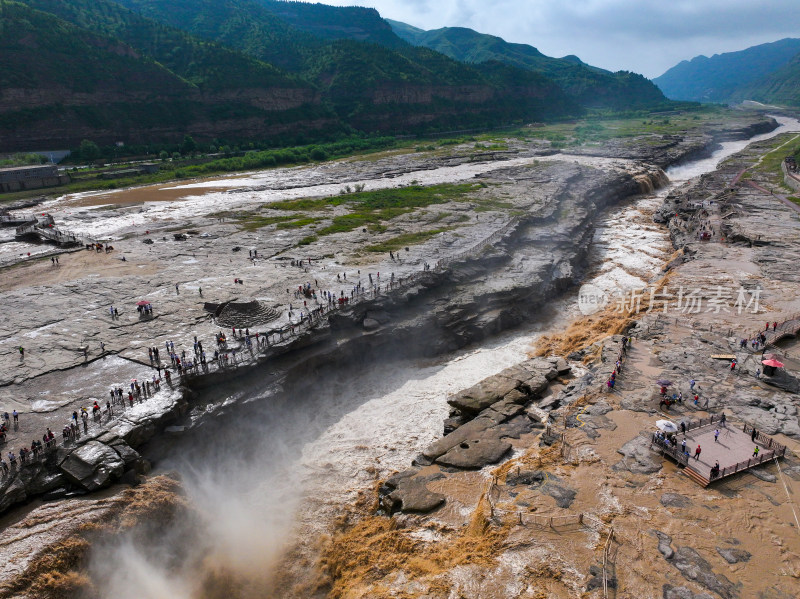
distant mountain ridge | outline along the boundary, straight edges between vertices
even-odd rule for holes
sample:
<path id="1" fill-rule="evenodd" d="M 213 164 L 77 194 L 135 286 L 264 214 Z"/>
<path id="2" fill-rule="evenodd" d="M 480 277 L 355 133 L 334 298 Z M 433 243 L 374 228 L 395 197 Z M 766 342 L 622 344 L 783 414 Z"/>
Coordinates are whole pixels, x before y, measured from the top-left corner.
<path id="1" fill-rule="evenodd" d="M 630 109 L 663 105 L 665 97 L 643 77 L 629 73 L 610 73 L 584 64 L 575 57 L 552 59 L 531 48 L 484 35 L 479 41 L 492 50 L 463 60 L 476 32 L 456 29 L 448 37 L 453 50 L 442 52 L 406 41 L 373 9 L 270 0 L 1 0 L 0 5 L 0 150 L 23 150 L 44 145 L 75 146 L 85 137 L 110 146 L 116 141 L 140 144 L 174 142 L 187 134 L 218 145 L 234 141 L 268 140 L 279 145 L 306 143 L 355 132 L 399 134 L 479 128 L 582 115 L 587 107 Z"/>
<path id="2" fill-rule="evenodd" d="M 540 73 L 552 79 L 575 101 L 588 108 L 626 108 L 650 106 L 665 100 L 660 90 L 643 76 L 627 72 L 614 73 L 588 65 L 575 56 L 568 56 L 560 59 L 546 56 L 533 46 L 508 42 L 497 36 L 480 33 L 468 28 L 450 27 L 426 31 L 401 22 L 386 19 L 397 35 L 414 45 L 430 48 L 464 63 L 475 64 L 497 61 L 523 69 Z"/>
<path id="3" fill-rule="evenodd" d="M 767 103 L 777 102 L 794 105 L 800 105 L 800 94 L 796 85 L 798 76 L 797 67 L 800 50 L 800 39 L 786 38 L 778 41 L 755 46 L 739 51 L 713 55 L 712 57 L 698 56 L 689 61 L 683 61 L 653 80 L 669 99 L 677 100 L 707 102 L 725 102 L 750 99 Z"/>

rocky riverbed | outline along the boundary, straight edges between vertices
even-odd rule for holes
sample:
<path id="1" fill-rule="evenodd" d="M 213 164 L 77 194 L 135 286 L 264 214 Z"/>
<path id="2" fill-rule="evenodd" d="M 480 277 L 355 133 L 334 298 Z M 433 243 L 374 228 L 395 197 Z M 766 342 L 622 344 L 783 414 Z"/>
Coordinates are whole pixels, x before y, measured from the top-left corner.
<path id="1" fill-rule="evenodd" d="M 108 205 L 108 198 L 88 197 L 60 199 L 47 208 L 71 226 L 102 231 L 127 258 L 84 251 L 62 256 L 60 269 L 40 260 L 14 267 L 19 276 L 4 282 L 4 301 L 24 315 L 25 328 L 7 328 L 1 345 L 11 368 L 5 370 L 4 402 L 23 411 L 22 434 L 64 421 L 75 407 L 106 396 L 109 386 L 152 376 L 146 349 L 171 340 L 191 354 L 194 334 L 210 347 L 216 327 L 203 304 L 254 298 L 280 315 L 267 326 L 254 321 L 251 330 L 265 332 L 289 325 L 288 303 L 298 302 L 288 290 L 313 279 L 315 289 L 341 292 L 379 272 L 411 281 L 398 291 L 383 292 L 333 312 L 310 332 L 278 341 L 261 358 L 238 341 L 234 342 L 249 364 L 270 370 L 274 382 L 296 380 L 297 374 L 364 355 L 429 356 L 451 351 L 547 313 L 548 301 L 584 277 L 596 214 L 633 194 L 648 192 L 666 182 L 659 167 L 687 157 L 725 137 L 768 126 L 755 120 L 710 131 L 646 144 L 655 165 L 631 160 L 631 156 L 593 157 L 556 155 L 540 146 L 514 148 L 514 154 L 461 155 L 458 147 L 446 158 L 396 156 L 363 163 L 342 162 L 306 170 L 287 171 L 281 184 L 273 173 L 257 185 L 257 178 L 208 183 L 211 192 L 154 206 Z M 477 183 L 465 201 L 447 201 L 391 219 L 382 233 L 356 231 L 327 236 L 304 246 L 296 246 L 304 231 L 244 228 L 231 209 L 254 211 L 265 202 L 320 193 L 335 193 L 345 184 L 367 181 L 367 186 L 410 183 L 415 179 L 421 183 L 467 180 Z M 181 422 L 194 398 L 179 390 L 158 393 L 55 458 L 45 471 L 59 477 L 49 488 L 90 490 L 111 483 L 129 469 L 143 473 L 148 466 L 132 448 L 156 459 L 164 453 L 141 446 L 169 424 L 197 425 L 225 413 L 210 403 L 205 415 L 194 410 Z M 446 468 L 476 468 L 504 458 L 509 448 L 508 436 L 522 439 L 544 426 L 545 411 L 530 410 L 530 399 L 546 394 L 545 384 L 577 367 L 557 361 L 531 363 L 527 378 L 504 377 L 515 383 L 501 397 L 503 407 L 466 408 L 446 425 L 464 438 L 441 452 L 423 450 L 419 468 L 435 460 Z M 447 225 L 447 231 L 399 253 L 400 259 L 362 252 L 365 244 L 388 240 L 403 233 L 428 231 L 432 223 Z M 219 383 L 242 375 L 230 368 L 186 381 L 190 387 L 219 392 Z M 420 480 L 420 473 L 395 479 L 393 492 L 410 487 L 429 489 L 437 478 Z M 132 307 L 141 297 L 154 303 L 155 319 L 141 319 Z M 505 428 L 503 436 L 485 431 L 478 436 L 471 429 L 488 420 Z M 570 504 L 568 484 L 552 482 L 561 503 Z M 603 405 L 594 408 L 599 430 L 610 425 Z M 119 321 L 106 315 L 111 304 L 124 307 Z M 257 249 L 260 258 L 249 260 L 234 248 Z M 26 345 L 26 359 L 18 362 L 13 348 Z M 245 184 L 249 187 L 231 194 L 215 190 Z M 404 502 L 396 497 L 384 507 L 392 512 Z M 312 184 L 300 190 L 290 185 L 293 178 Z M 24 500 L 29 493 L 17 493 L 8 502 Z M 187 239 L 175 239 L 176 223 Z M 519 480 L 540 480 L 535 472 Z M 425 263 L 443 265 L 424 272 Z M 49 371 L 63 374 L 48 382 Z M 348 285 L 336 276 L 348 273 Z M 431 496 L 419 499 L 429 507 Z M 107 353 L 97 351 L 102 340 Z"/>
<path id="2" fill-rule="evenodd" d="M 400 586 L 415 595 L 481 597 L 579 597 L 630 596 L 674 598 L 793 597 L 800 577 L 800 541 L 794 496 L 800 489 L 798 405 L 793 368 L 796 342 L 790 338 L 766 349 L 787 361 L 787 373 L 772 377 L 762 375 L 761 354 L 739 345 L 770 323 L 792 319 L 798 310 L 794 264 L 800 220 L 797 209 L 779 201 L 778 177 L 754 169 L 764 155 L 792 135 L 756 143 L 725 161 L 717 170 L 669 192 L 655 218 L 667 224 L 677 255 L 648 281 L 662 300 L 653 306 L 644 305 L 621 320 L 613 304 L 598 315 L 580 318 L 563 333 L 537 343 L 537 354 L 560 348 L 571 359 L 549 371 L 542 357 L 518 365 L 451 396 L 452 415 L 444 424 L 446 434 L 424 451 L 414 467 L 386 479 L 378 493 L 378 505 L 387 513 L 399 510 L 391 526 L 357 504 L 328 549 L 322 562 L 331 574 L 334 596 L 390 596 L 381 589 Z M 658 417 L 687 422 L 725 412 L 730 427 L 747 423 L 790 447 L 784 459 L 702 488 L 649 446 Z M 602 337 L 603 328 L 610 333 L 618 328 L 635 340 L 624 356 L 613 393 L 604 385 L 620 356 L 620 335 Z M 656 380 L 670 379 L 687 400 L 662 411 Z M 735 308 L 739 288 L 760 297 L 760 308 Z M 558 392 L 542 397 L 548 376 L 566 376 Z M 516 446 L 513 419 L 522 417 L 528 439 Z M 677 301 L 681 288 L 702 300 L 689 309 Z M 457 447 L 456 460 L 440 459 L 450 447 Z M 382 550 L 392 555 L 373 560 L 365 556 Z M 732 371 L 729 359 L 718 356 L 735 356 L 739 365 Z M 381 569 L 358 566 L 363 558 Z M 475 451 L 486 436 L 487 452 Z M 703 231 L 715 231 L 708 241 L 699 237 Z M 599 342 L 577 332 L 591 330 Z M 530 372 L 531 363 L 541 365 L 536 376 Z"/>

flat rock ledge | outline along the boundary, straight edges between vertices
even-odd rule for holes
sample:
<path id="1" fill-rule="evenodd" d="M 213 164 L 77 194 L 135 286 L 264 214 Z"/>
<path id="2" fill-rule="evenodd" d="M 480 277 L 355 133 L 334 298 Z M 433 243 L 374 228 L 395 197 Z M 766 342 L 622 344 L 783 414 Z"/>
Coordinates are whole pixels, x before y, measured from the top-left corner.
<path id="1" fill-rule="evenodd" d="M 445 476 L 442 472 L 429 473 L 429 466 L 439 466 L 449 470 L 476 470 L 501 461 L 510 451 L 512 446 L 508 439 L 515 439 L 545 427 L 538 417 L 526 408 L 540 400 L 553 379 L 571 372 L 571 366 L 562 358 L 551 357 L 530 359 L 502 371 L 450 397 L 447 403 L 453 408 L 449 417 L 445 422 L 445 435 L 428 446 L 414 461 L 412 468 L 393 476 L 384 482 L 379 491 L 379 504 L 384 512 L 390 514 L 400 511 L 407 513 L 427 513 L 441 507 L 446 501 L 445 496 L 428 490 L 427 483 Z M 566 504 L 570 504 L 575 494 L 554 485 L 552 491 Z"/>
<path id="2" fill-rule="evenodd" d="M 125 412 L 124 416 L 107 426 L 83 436 L 73 445 L 65 447 L 61 446 L 47 454 L 45 459 L 19 468 L 0 482 L 0 513 L 13 506 L 38 496 L 48 500 L 83 494 L 105 488 L 116 482 L 122 481 L 136 484 L 139 475 L 147 474 L 151 465 L 135 450 L 186 413 L 188 405 L 184 389 L 178 389 L 164 396 L 150 399 Z"/>

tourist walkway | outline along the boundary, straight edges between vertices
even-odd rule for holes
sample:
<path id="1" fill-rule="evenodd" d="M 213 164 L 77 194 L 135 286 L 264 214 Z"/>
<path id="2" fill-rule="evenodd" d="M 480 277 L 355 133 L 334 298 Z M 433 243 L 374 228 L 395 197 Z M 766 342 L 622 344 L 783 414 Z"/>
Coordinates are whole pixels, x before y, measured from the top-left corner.
<path id="1" fill-rule="evenodd" d="M 769 437 L 756 431 L 749 425 L 732 425 L 730 421 L 723 426 L 719 414 L 710 417 L 687 423 L 687 431 L 685 435 L 679 433 L 675 435 L 677 446 L 672 446 L 654 434 L 650 443 L 662 453 L 671 457 L 684 466 L 684 473 L 704 487 L 715 481 L 759 465 L 776 457 L 784 457 L 786 448 Z M 711 470 L 717 461 L 721 470 L 717 476 L 712 477 Z M 686 440 L 686 455 L 680 451 L 683 439 Z M 699 459 L 694 457 L 698 444 L 701 448 Z M 719 429 L 719 439 L 715 441 L 715 433 Z M 758 454 L 754 456 L 754 450 L 758 446 Z"/>

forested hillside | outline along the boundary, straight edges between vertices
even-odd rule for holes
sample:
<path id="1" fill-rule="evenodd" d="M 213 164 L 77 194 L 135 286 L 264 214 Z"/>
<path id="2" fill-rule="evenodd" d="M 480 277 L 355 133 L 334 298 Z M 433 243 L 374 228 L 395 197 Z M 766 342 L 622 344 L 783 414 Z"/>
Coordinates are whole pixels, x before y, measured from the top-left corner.
<path id="1" fill-rule="evenodd" d="M 346 124 L 360 130 L 407 133 L 424 129 L 470 128 L 504 124 L 516 120 L 535 120 L 555 115 L 564 116 L 580 114 L 580 108 L 549 80 L 522 77 L 510 88 L 479 70 L 427 49 L 410 46 L 396 35 L 374 9 L 264 0 L 118 0 L 144 16 L 184 29 L 193 35 L 226 44 L 260 60 L 275 63 L 314 84 Z"/>
<path id="2" fill-rule="evenodd" d="M 705 102 L 725 102 L 737 99 L 753 99 L 757 96 L 770 102 L 792 96 L 789 83 L 793 69 L 787 65 L 800 53 L 800 39 L 788 38 L 775 42 L 754 46 L 741 51 L 718 54 L 711 57 L 698 56 L 689 61 L 683 61 L 654 80 L 667 97 L 676 100 L 685 100 Z M 785 65 L 789 70 L 783 73 L 778 73 Z M 787 81 L 787 86 L 783 85 L 780 81 Z"/>
<path id="3" fill-rule="evenodd" d="M 171 31 L 150 30 L 150 44 L 162 49 L 161 53 L 143 50 L 147 44 L 129 45 L 120 36 L 140 41 L 149 38 L 141 28 L 133 36 L 122 35 L 125 29 L 119 26 L 115 37 L 98 34 L 17 2 L 0 3 L 0 64 L 0 142 L 3 150 L 34 149 L 41 147 L 73 147 L 85 137 L 107 144 L 122 141 L 142 143 L 150 140 L 179 139 L 188 130 L 204 137 L 265 137 L 285 135 L 290 126 L 295 133 L 307 130 L 316 134 L 340 127 L 332 113 L 322 105 L 318 91 L 308 84 L 279 72 L 275 68 L 210 44 L 197 44 Z"/>
<path id="4" fill-rule="evenodd" d="M 767 104 L 796 107 L 800 106 L 800 54 L 797 54 L 783 67 L 736 91 L 732 98 L 736 100 L 753 100 Z"/>
<path id="5" fill-rule="evenodd" d="M 108 145 L 118 141 L 140 144 L 174 142 L 189 133 L 199 141 L 301 143 L 357 133 L 401 134 L 487 127 L 581 115 L 588 105 L 624 109 L 656 105 L 664 99 L 647 88 L 648 82 L 635 74 L 610 74 L 573 60 L 549 59 L 530 47 L 519 46 L 513 59 L 499 51 L 484 52 L 481 60 L 470 60 L 405 42 L 374 9 L 264 0 L 0 0 L 2 23 L 0 89 L 0 151 L 76 146 L 84 138 Z"/>
<path id="6" fill-rule="evenodd" d="M 412 44 L 429 48 L 462 62 L 474 64 L 496 61 L 544 75 L 556 82 L 572 100 L 586 107 L 605 107 L 619 109 L 649 106 L 663 102 L 665 98 L 652 82 L 639 75 L 626 72 L 613 73 L 585 64 L 574 56 L 559 59 L 546 56 L 533 46 L 506 42 L 502 38 L 477 32 L 469 28 L 451 27 L 427 31 L 397 21 L 387 20 L 398 35 Z"/>

